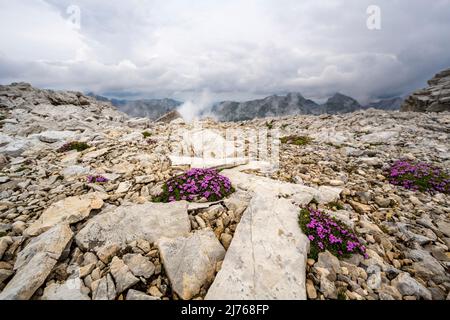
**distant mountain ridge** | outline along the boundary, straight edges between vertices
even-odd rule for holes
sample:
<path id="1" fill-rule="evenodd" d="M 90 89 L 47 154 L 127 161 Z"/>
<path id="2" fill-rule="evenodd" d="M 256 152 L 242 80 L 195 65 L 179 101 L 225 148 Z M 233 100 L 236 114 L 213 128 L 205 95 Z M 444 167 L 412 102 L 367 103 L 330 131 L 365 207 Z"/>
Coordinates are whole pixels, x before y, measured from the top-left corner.
<path id="1" fill-rule="evenodd" d="M 225 101 L 216 103 L 210 108 L 203 110 L 200 116 L 211 115 L 216 116 L 219 121 L 241 121 L 259 118 L 297 115 L 301 114 L 310 115 L 351 113 L 360 110 L 371 108 L 386 110 L 399 110 L 404 98 L 397 97 L 390 99 L 385 99 L 363 106 L 356 100 L 341 93 L 337 93 L 331 97 L 323 104 L 319 104 L 309 99 L 306 99 L 301 93 L 289 93 L 286 95 L 273 95 L 265 98 L 241 102 L 233 101 Z M 145 117 L 155 120 L 168 113 L 178 109 L 183 103 L 179 101 L 171 99 L 153 99 L 131 100 L 111 99 L 88 92 L 89 96 L 94 97 L 101 101 L 109 101 L 121 111 L 133 117 Z"/>
<path id="2" fill-rule="evenodd" d="M 281 96 L 275 95 L 260 99 L 242 102 L 226 101 L 215 104 L 212 108 L 211 113 L 215 115 L 220 121 L 240 121 L 258 118 L 304 114 L 316 115 L 325 114 L 338 114 L 349 113 L 364 109 L 372 108 L 386 110 L 399 110 L 403 99 L 399 97 L 390 99 L 386 99 L 363 106 L 356 100 L 348 96 L 338 93 L 329 98 L 325 103 L 321 105 L 311 100 L 305 98 L 299 93 L 290 93 L 285 96 Z"/>
<path id="3" fill-rule="evenodd" d="M 118 110 L 123 112 L 127 114 L 132 117 L 146 117 L 152 120 L 155 120 L 168 113 L 172 111 L 177 109 L 183 102 L 167 98 L 161 99 L 146 99 L 136 100 L 114 99 L 115 98 L 110 99 L 103 96 L 94 94 L 89 92 L 87 95 L 95 98 L 100 101 L 108 101 L 112 103 Z"/>

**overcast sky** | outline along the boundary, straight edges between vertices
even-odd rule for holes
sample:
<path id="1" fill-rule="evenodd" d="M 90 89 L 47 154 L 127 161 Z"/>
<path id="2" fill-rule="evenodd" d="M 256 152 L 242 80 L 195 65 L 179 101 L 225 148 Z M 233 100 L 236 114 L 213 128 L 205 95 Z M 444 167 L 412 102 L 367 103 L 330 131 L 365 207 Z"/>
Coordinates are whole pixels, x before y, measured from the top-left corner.
<path id="1" fill-rule="evenodd" d="M 239 100 L 289 92 L 300 92 L 308 98 L 323 99 L 338 91 L 352 96 L 363 102 L 370 99 L 406 94 L 425 85 L 426 80 L 439 71 L 450 66 L 450 0 L 194 0 L 126 0 L 67 0 L 0 0 L 0 83 L 5 84 L 15 81 L 27 81 L 38 87 L 90 91 L 111 96 L 187 99 L 207 93 L 216 100 L 233 99 Z M 369 5 L 378 5 L 381 10 L 381 30 L 368 30 L 366 23 L 368 15 L 366 11 Z M 80 29 L 76 28 L 76 16 L 67 12 L 69 5 L 77 5 L 80 10 Z"/>

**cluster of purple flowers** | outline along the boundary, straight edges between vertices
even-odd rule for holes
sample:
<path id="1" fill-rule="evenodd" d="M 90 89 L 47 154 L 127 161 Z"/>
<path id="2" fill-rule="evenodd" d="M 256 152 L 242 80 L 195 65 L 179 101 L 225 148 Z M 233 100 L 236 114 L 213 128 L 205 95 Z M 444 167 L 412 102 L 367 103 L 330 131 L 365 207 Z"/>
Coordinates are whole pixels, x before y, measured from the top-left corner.
<path id="1" fill-rule="evenodd" d="M 365 247 L 360 241 L 357 236 L 344 225 L 318 210 L 309 207 L 301 210 L 299 217 L 299 224 L 302 230 L 307 236 L 311 244 L 310 256 L 313 258 L 317 258 L 319 252 L 327 250 L 337 256 L 347 257 L 351 254 L 358 253 L 362 254 L 366 258 L 368 258 Z"/>
<path id="2" fill-rule="evenodd" d="M 89 175 L 87 178 L 88 183 L 96 183 L 94 182 L 100 183 L 104 183 L 110 181 L 107 178 L 100 175 Z"/>
<path id="3" fill-rule="evenodd" d="M 424 192 L 435 192 L 450 193 L 450 175 L 443 170 L 430 164 L 421 162 L 419 163 L 414 163 L 407 160 L 397 160 L 391 167 L 388 173 L 390 183 L 412 190 L 418 190 Z"/>
<path id="4" fill-rule="evenodd" d="M 227 177 L 220 175 L 215 169 L 198 169 L 194 168 L 181 175 L 175 177 L 168 180 L 163 187 L 163 194 L 158 197 L 155 201 L 162 202 L 170 202 L 182 200 L 193 201 L 197 201 L 203 198 L 207 199 L 209 201 L 217 201 L 231 194 L 234 190 L 229 179 Z"/>

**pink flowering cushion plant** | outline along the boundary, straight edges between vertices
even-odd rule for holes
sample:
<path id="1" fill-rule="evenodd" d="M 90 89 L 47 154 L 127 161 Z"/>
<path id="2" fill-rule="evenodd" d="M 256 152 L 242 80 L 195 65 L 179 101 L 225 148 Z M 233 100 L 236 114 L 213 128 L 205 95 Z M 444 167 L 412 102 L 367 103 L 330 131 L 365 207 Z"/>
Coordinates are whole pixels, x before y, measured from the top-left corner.
<path id="1" fill-rule="evenodd" d="M 96 183 L 94 182 L 101 183 L 105 183 L 109 181 L 107 178 L 100 175 L 89 175 L 87 178 L 87 182 L 90 183 Z"/>
<path id="2" fill-rule="evenodd" d="M 163 185 L 163 193 L 154 199 L 155 202 L 170 202 L 184 200 L 194 202 L 204 198 L 208 201 L 216 201 L 220 200 L 234 192 L 234 189 L 231 184 L 230 180 L 226 177 L 221 175 L 214 169 L 199 169 L 193 168 L 185 173 L 170 179 Z"/>
<path id="3" fill-rule="evenodd" d="M 310 258 L 317 259 L 319 253 L 327 250 L 336 256 L 346 258 L 355 253 L 361 254 L 367 259 L 366 248 L 360 241 L 355 233 L 350 230 L 343 224 L 318 210 L 309 207 L 302 209 L 299 215 L 299 225 L 310 241 Z"/>
<path id="4" fill-rule="evenodd" d="M 390 183 L 408 189 L 434 193 L 437 192 L 450 193 L 450 175 L 445 171 L 430 164 L 421 162 L 419 163 L 414 163 L 407 160 L 398 160 L 390 167 L 388 174 Z"/>

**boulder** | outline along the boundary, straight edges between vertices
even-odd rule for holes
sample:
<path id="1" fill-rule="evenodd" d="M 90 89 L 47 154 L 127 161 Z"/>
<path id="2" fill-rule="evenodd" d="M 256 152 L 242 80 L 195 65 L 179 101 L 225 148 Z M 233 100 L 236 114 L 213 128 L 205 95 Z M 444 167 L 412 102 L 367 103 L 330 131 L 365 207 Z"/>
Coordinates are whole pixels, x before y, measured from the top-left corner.
<path id="1" fill-rule="evenodd" d="M 157 243 L 163 264 L 172 285 L 173 290 L 183 299 L 187 300 L 193 298 L 200 292 L 201 288 L 208 285 L 212 282 L 216 268 L 216 263 L 224 259 L 225 251 L 212 230 L 200 230 L 186 237 L 179 237 L 171 239 L 165 238 L 160 239 Z"/>
<path id="2" fill-rule="evenodd" d="M 416 296 L 418 298 L 422 298 L 426 300 L 432 300 L 432 296 L 430 291 L 413 278 L 407 273 L 402 273 L 396 277 L 391 283 L 402 295 L 412 296 Z"/>
<path id="3" fill-rule="evenodd" d="M 320 186 L 314 197 L 316 201 L 320 204 L 326 204 L 331 202 L 335 202 L 340 199 L 340 195 L 343 189 L 342 188 L 327 186 Z"/>
<path id="4" fill-rule="evenodd" d="M 7 145 L 13 141 L 14 139 L 8 135 L 1 133 L 0 134 L 0 147 L 2 147 Z"/>
<path id="5" fill-rule="evenodd" d="M 114 283 L 110 274 L 108 273 L 107 275 L 100 279 L 93 282 L 92 283 L 91 288 L 92 286 L 92 300 L 114 300 L 116 296 L 116 289 Z"/>
<path id="6" fill-rule="evenodd" d="M 395 142 L 399 135 L 399 131 L 378 131 L 380 132 L 376 132 L 362 136 L 360 139 L 361 142 L 371 144 L 386 144 L 390 143 L 394 141 Z"/>
<path id="7" fill-rule="evenodd" d="M 286 199 L 280 198 L 275 194 L 266 192 L 264 193 L 256 193 L 242 217 L 226 255 L 221 268 L 207 294 L 205 299 L 214 300 L 222 299 L 229 300 L 246 300 L 287 299 L 302 300 L 306 299 L 306 262 L 309 249 L 309 241 L 299 228 L 297 220 L 299 209 Z"/>
<path id="8" fill-rule="evenodd" d="M 134 275 L 138 277 L 150 278 L 154 273 L 155 271 L 155 266 L 149 259 L 145 257 L 140 254 L 127 254 L 123 256 L 123 259 L 125 263 L 129 268 Z"/>
<path id="9" fill-rule="evenodd" d="M 69 178 L 73 176 L 88 175 L 91 170 L 91 168 L 89 167 L 77 165 L 72 165 L 74 166 L 69 166 L 65 168 L 61 171 L 61 173 L 64 177 Z"/>
<path id="10" fill-rule="evenodd" d="M 0 153 L 6 156 L 13 157 L 18 157 L 28 149 L 31 145 L 31 144 L 28 140 L 22 139 L 15 139 L 6 145 L 0 148 Z"/>
<path id="11" fill-rule="evenodd" d="M 0 294 L 0 300 L 25 300 L 30 299 L 38 288 L 43 284 L 74 235 L 69 226 L 65 224 L 61 224 L 51 229 L 32 240 L 18 255 L 14 268 L 16 274 Z"/>
<path id="12" fill-rule="evenodd" d="M 44 300 L 91 300 L 87 293 L 88 289 L 84 285 L 79 277 L 69 279 L 62 284 L 54 283 L 51 284 L 45 288 L 44 293 L 41 299 Z"/>
<path id="13" fill-rule="evenodd" d="M 0 239 L 0 260 L 1 260 L 4 254 L 8 248 L 13 242 L 12 238 L 10 237 L 3 237 L 1 238 Z"/>
<path id="14" fill-rule="evenodd" d="M 77 244 L 84 250 L 91 250 L 98 251 L 105 246 L 117 245 L 122 248 L 128 243 L 141 239 L 152 243 L 163 237 L 174 237 L 186 235 L 190 230 L 190 224 L 187 211 L 188 204 L 184 201 L 170 203 L 148 203 L 136 205 L 123 205 L 111 211 L 99 214 L 89 220 L 85 226 L 76 236 Z"/>
<path id="15" fill-rule="evenodd" d="M 134 276 L 131 272 L 127 265 L 122 260 L 117 257 L 113 257 L 110 267 L 111 273 L 115 281 L 117 295 L 139 282 L 139 279 Z"/>
<path id="16" fill-rule="evenodd" d="M 144 137 L 141 132 L 133 132 L 125 135 L 121 138 L 120 139 L 121 142 L 138 142 L 144 139 Z"/>
<path id="17" fill-rule="evenodd" d="M 76 134 L 76 132 L 70 131 L 56 131 L 48 130 L 50 131 L 45 131 L 40 133 L 36 135 L 39 140 L 46 143 L 52 143 L 60 141 L 63 141 L 74 138 Z"/>
<path id="18" fill-rule="evenodd" d="M 180 113 L 177 110 L 173 110 L 167 113 L 155 120 L 155 122 L 168 123 L 169 123 L 177 119 L 182 119 L 182 117 Z"/>
<path id="19" fill-rule="evenodd" d="M 109 152 L 109 148 L 104 148 L 102 149 L 101 149 L 89 152 L 85 154 L 82 158 L 83 161 L 91 161 L 95 159 L 104 155 Z"/>
<path id="20" fill-rule="evenodd" d="M 29 235 L 37 235 L 62 222 L 72 224 L 83 220 L 89 216 L 91 210 L 100 209 L 103 205 L 103 200 L 108 197 L 106 194 L 95 192 L 94 193 L 90 193 L 79 196 L 69 197 L 53 204 L 43 212 L 38 220 L 32 224 L 29 228 L 25 230 L 25 233 Z"/>
<path id="21" fill-rule="evenodd" d="M 139 291 L 131 289 L 127 292 L 126 300 L 149 300 L 156 301 L 161 299 L 159 298 L 151 296 L 150 296 L 140 291 Z"/>

